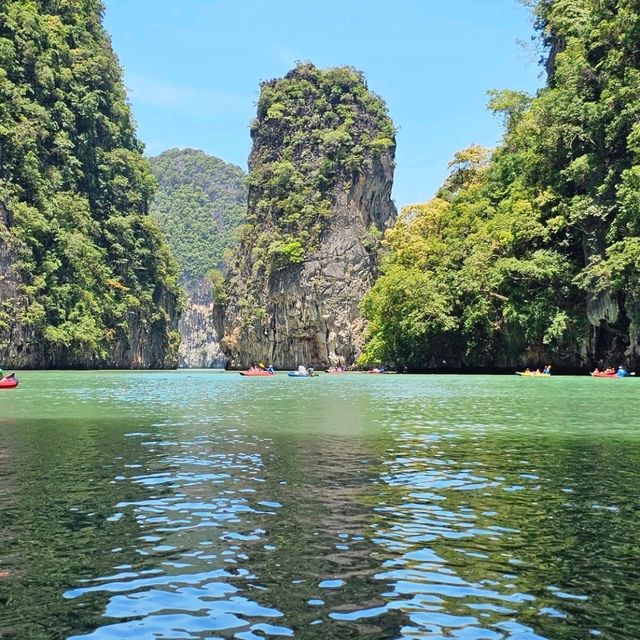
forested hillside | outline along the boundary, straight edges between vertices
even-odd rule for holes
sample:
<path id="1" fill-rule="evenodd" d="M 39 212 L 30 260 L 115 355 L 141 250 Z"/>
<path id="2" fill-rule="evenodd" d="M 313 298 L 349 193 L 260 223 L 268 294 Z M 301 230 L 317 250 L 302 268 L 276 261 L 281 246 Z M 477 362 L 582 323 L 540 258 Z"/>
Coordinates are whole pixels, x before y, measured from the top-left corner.
<path id="1" fill-rule="evenodd" d="M 99 0 L 4 0 L 0 5 L 0 307 L 0 359 L 4 366 L 52 367 L 119 366 L 148 367 L 169 366 L 176 363 L 178 303 L 177 268 L 147 208 L 155 185 L 133 125 L 119 66 L 102 25 L 103 8 Z"/>
<path id="2" fill-rule="evenodd" d="M 165 234 L 179 264 L 182 284 L 186 292 L 186 305 L 179 327 L 181 342 L 179 353 L 179 364 L 184 367 L 199 368 L 223 367 L 226 361 L 220 350 L 220 340 L 214 325 L 212 312 L 214 298 L 221 300 L 225 270 L 230 255 L 238 243 L 238 228 L 245 218 L 247 194 L 244 171 L 238 167 L 194 149 L 172 149 L 150 159 L 152 170 L 158 182 L 158 191 L 151 207 L 152 214 Z"/>
<path id="3" fill-rule="evenodd" d="M 245 219 L 247 192 L 244 180 L 246 175 L 241 168 L 194 149 L 172 149 L 150 159 L 151 169 L 158 182 L 158 190 L 151 208 L 151 213 L 165 232 L 169 243 L 178 261 L 184 282 L 194 283 L 205 277 L 210 270 L 222 267 L 225 261 L 225 253 L 237 245 L 237 228 Z"/>
<path id="4" fill-rule="evenodd" d="M 544 47 L 548 84 L 535 98 L 511 91 L 492 91 L 488 107 L 505 120 L 505 134 L 501 146 L 492 152 L 473 146 L 457 154 L 451 164 L 451 174 L 433 201 L 406 208 L 386 240 L 390 251 L 380 278 L 362 306 L 371 323 L 365 361 L 393 362 L 408 369 L 537 366 L 548 361 L 566 369 L 624 362 L 634 368 L 638 363 L 638 325 L 640 318 L 640 4 L 635 0 L 544 0 L 534 3 L 539 36 Z"/>

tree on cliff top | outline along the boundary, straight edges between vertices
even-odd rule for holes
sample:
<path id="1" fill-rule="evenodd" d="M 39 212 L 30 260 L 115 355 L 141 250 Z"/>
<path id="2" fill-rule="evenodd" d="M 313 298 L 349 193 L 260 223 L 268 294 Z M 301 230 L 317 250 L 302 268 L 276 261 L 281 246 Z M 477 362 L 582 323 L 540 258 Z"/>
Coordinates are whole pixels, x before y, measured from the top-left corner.
<path id="1" fill-rule="evenodd" d="M 549 358 L 573 366 L 582 362 L 585 353 L 589 360 L 637 358 L 637 337 L 640 326 L 640 56 L 640 6 L 637 0 L 545 0 L 535 3 L 537 22 L 547 53 L 548 86 L 533 99 L 511 92 L 492 92 L 490 106 L 506 117 L 506 136 L 489 163 L 476 166 L 472 174 L 454 173 L 433 202 L 408 209 L 387 238 L 392 251 L 381 277 L 363 304 L 372 326 L 367 358 L 390 361 L 416 369 L 442 365 L 442 361 L 460 366 L 511 364 L 523 359 L 535 364 Z"/>
<path id="2" fill-rule="evenodd" d="M 4 213 L 0 229 L 0 241 L 13 251 L 21 280 L 19 295 L 24 304 L 5 299 L 0 310 L 0 351 L 6 348 L 15 323 L 32 337 L 30 348 L 44 355 L 43 364 L 63 366 L 107 363 L 116 342 L 126 351 L 133 325 L 139 335 L 153 335 L 160 360 L 145 364 L 158 366 L 172 362 L 176 336 L 172 332 L 177 294 L 175 264 L 153 220 L 146 214 L 155 183 L 136 136 L 122 81 L 122 74 L 101 21 L 103 9 L 100 0 L 5 0 L 0 6 L 0 200 Z"/>
<path id="3" fill-rule="evenodd" d="M 238 242 L 237 229 L 244 220 L 246 209 L 247 189 L 245 183 L 245 173 L 241 168 L 194 149 L 171 149 L 150 159 L 151 169 L 158 182 L 158 190 L 151 206 L 151 213 L 165 233 L 179 264 L 183 282 L 194 283 L 202 279 L 213 269 L 224 268 L 227 254 L 235 248 Z"/>

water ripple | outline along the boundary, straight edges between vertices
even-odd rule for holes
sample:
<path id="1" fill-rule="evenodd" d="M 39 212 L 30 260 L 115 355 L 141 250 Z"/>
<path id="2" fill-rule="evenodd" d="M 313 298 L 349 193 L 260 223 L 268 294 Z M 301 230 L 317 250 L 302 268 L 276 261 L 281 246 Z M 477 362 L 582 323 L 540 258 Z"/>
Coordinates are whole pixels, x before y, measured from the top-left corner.
<path id="1" fill-rule="evenodd" d="M 52 403 L 59 418 L 34 420 L 28 375 L 24 376 L 26 395 L 12 395 L 0 432 L 0 514 L 2 521 L 0 564 L 0 636 L 33 640 L 183 639 L 288 637 L 334 639 L 350 637 L 485 640 L 567 640 L 599 636 L 614 640 L 640 637 L 640 618 L 632 604 L 640 599 L 635 532 L 640 525 L 640 442 L 635 423 L 639 402 L 608 384 L 604 396 L 594 397 L 591 381 L 547 381 L 544 416 L 539 414 L 539 388 L 515 380 L 486 377 L 327 376 L 310 385 L 293 385 L 280 376 L 263 384 L 234 375 L 193 373 L 57 374 L 42 378 L 42 403 Z M 615 429 L 602 430 L 615 413 Z M 179 375 L 190 382 L 174 390 Z"/>

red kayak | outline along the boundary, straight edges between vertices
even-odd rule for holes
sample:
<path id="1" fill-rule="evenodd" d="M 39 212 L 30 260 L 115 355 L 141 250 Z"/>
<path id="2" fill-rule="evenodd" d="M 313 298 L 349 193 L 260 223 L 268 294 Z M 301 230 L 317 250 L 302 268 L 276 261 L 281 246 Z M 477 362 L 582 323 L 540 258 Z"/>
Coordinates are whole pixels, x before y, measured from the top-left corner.
<path id="1" fill-rule="evenodd" d="M 4 377 L 0 379 L 0 389 L 15 388 L 18 386 L 19 382 L 15 375 L 11 374 L 10 376 Z"/>
<path id="2" fill-rule="evenodd" d="M 247 370 L 242 372 L 241 370 L 240 375 L 248 377 L 271 377 L 275 375 L 275 373 L 264 370 Z"/>
<path id="3" fill-rule="evenodd" d="M 629 377 L 635 375 L 634 373 L 628 374 L 628 373 L 621 375 L 616 372 L 612 373 L 608 373 L 597 371 L 590 374 L 592 377 L 601 378 L 624 378 Z"/>

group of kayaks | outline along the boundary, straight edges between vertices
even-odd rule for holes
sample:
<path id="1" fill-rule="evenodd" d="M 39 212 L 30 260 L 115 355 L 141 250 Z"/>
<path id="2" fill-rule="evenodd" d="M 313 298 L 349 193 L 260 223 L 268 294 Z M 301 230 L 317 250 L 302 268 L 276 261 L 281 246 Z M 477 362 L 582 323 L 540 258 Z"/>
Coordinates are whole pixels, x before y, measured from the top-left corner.
<path id="1" fill-rule="evenodd" d="M 243 377 L 273 377 L 276 373 L 272 366 L 266 367 L 255 367 L 239 372 Z M 288 371 L 288 377 L 303 378 L 318 377 L 313 368 L 308 369 L 301 365 L 296 371 Z"/>
<path id="2" fill-rule="evenodd" d="M 248 377 L 271 377 L 275 376 L 275 371 L 259 370 L 246 370 L 239 372 L 241 376 Z M 316 377 L 319 375 L 313 371 L 302 372 L 298 371 L 290 371 L 286 373 L 290 377 L 301 378 L 305 378 Z"/>
<path id="3" fill-rule="evenodd" d="M 617 370 L 613 368 L 608 368 L 602 371 L 597 368 L 592 372 L 590 373 L 591 377 L 598 378 L 624 378 L 636 375 L 633 373 L 629 373 L 624 367 L 620 366 Z M 546 366 L 543 371 L 537 370 L 531 371 L 528 369 L 524 371 L 517 371 L 516 375 L 527 377 L 551 377 L 550 367 Z"/>
<path id="4" fill-rule="evenodd" d="M 276 372 L 271 368 L 263 368 L 253 367 L 253 368 L 239 372 L 241 376 L 248 377 L 274 377 Z M 307 369 L 303 367 L 299 367 L 299 369 L 294 371 L 288 371 L 287 376 L 294 378 L 303 378 L 318 377 L 319 374 L 312 368 Z M 325 373 L 330 374 L 339 374 L 346 373 L 346 369 L 339 367 L 333 367 L 326 369 Z M 383 374 L 387 372 L 383 367 L 368 370 L 367 373 L 372 374 Z"/>
<path id="5" fill-rule="evenodd" d="M 590 375 L 595 378 L 622 378 L 634 376 L 634 373 L 630 373 L 621 366 L 617 370 L 610 368 L 602 371 L 596 368 Z M 276 372 L 272 369 L 253 368 L 248 370 L 240 371 L 240 375 L 246 377 L 274 377 Z M 0 389 L 10 389 L 15 388 L 19 385 L 19 381 L 15 374 L 15 373 L 0 377 Z M 294 378 L 303 378 L 318 377 L 318 374 L 312 368 L 308 369 L 300 368 L 299 370 L 286 372 L 288 376 Z M 551 377 L 550 368 L 546 368 L 542 371 L 538 370 L 531 371 L 529 370 L 521 371 L 517 371 L 516 375 L 527 377 Z M 333 374 L 345 373 L 345 369 L 339 368 L 329 368 L 324 373 Z M 383 374 L 388 372 L 382 368 L 376 368 L 366 371 L 370 374 Z"/>

